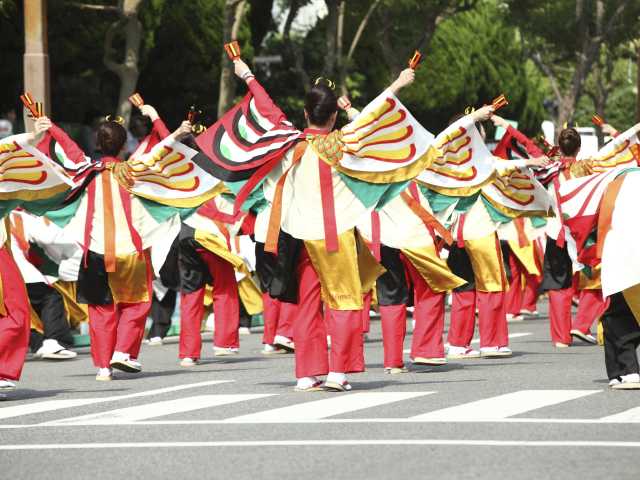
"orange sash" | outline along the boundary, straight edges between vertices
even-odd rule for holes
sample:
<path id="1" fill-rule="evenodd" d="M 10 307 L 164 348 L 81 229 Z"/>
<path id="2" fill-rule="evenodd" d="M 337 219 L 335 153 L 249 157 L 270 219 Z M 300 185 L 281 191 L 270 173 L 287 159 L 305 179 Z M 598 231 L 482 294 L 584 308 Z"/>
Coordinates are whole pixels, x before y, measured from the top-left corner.
<path id="1" fill-rule="evenodd" d="M 265 251 L 272 253 L 277 255 L 278 245 L 278 241 L 281 223 L 282 207 L 282 198 L 284 185 L 287 175 L 291 170 L 301 159 L 305 152 L 308 145 L 306 141 L 300 141 L 295 147 L 293 157 L 293 161 L 291 165 L 283 174 L 277 182 L 274 198 L 272 204 L 265 244 Z"/>
<path id="2" fill-rule="evenodd" d="M 104 260 L 106 272 L 116 272 L 115 225 L 115 221 L 113 199 L 111 185 L 111 175 L 109 170 L 106 170 L 101 173 L 103 199 L 104 253 Z"/>

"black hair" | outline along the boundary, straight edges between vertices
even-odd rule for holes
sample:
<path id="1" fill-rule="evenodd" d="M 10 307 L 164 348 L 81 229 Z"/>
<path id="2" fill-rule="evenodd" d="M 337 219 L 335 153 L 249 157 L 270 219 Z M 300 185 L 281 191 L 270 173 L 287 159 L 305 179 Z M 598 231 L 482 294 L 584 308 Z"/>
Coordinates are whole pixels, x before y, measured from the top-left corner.
<path id="1" fill-rule="evenodd" d="M 127 134 L 125 128 L 117 122 L 111 121 L 104 121 L 98 126 L 97 133 L 97 146 L 104 156 L 117 156 L 123 148 L 127 138 Z"/>
<path id="2" fill-rule="evenodd" d="M 578 132 L 573 128 L 566 128 L 560 132 L 558 139 L 558 143 L 561 152 L 563 156 L 570 157 L 575 157 L 578 153 L 580 149 L 581 145 L 581 138 Z"/>
<path id="3" fill-rule="evenodd" d="M 333 114 L 337 112 L 338 108 L 337 101 L 337 97 L 334 91 L 327 84 L 319 83 L 312 87 L 305 97 L 305 111 L 307 112 L 309 123 L 319 126 L 323 126 L 327 124 Z"/>

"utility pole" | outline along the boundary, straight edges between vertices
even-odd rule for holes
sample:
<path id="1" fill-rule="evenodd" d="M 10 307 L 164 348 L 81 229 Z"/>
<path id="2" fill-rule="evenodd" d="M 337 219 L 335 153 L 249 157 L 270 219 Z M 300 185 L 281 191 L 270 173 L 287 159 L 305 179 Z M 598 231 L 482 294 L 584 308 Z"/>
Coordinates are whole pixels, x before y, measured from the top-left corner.
<path id="1" fill-rule="evenodd" d="M 24 89 L 32 94 L 35 100 L 43 103 L 45 113 L 50 115 L 50 104 L 49 67 L 47 32 L 47 0 L 24 0 L 25 39 L 25 52 L 23 61 L 24 73 Z M 25 127 L 29 132 L 33 127 L 33 123 L 25 114 Z"/>

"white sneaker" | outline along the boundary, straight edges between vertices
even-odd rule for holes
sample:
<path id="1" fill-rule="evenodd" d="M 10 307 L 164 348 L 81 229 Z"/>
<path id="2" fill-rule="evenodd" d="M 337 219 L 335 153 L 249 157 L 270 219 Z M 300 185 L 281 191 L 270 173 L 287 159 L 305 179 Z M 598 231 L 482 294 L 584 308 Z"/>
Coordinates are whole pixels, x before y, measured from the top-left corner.
<path id="1" fill-rule="evenodd" d="M 71 359 L 76 357 L 77 353 L 67 349 L 61 345 L 60 345 L 58 341 L 54 339 L 45 339 L 41 347 L 35 352 L 34 356 L 37 358 L 47 359 L 62 360 Z"/>
<path id="2" fill-rule="evenodd" d="M 238 348 L 228 347 L 219 347 L 215 346 L 213 347 L 214 351 L 214 356 L 227 356 L 236 355 L 240 352 Z"/>
<path id="3" fill-rule="evenodd" d="M 512 356 L 512 351 L 507 347 L 499 347 L 482 347 L 480 350 L 480 356 L 483 358 L 491 358 L 508 357 Z"/>
<path id="4" fill-rule="evenodd" d="M 449 346 L 447 349 L 447 359 L 471 359 L 480 358 L 481 354 L 480 351 L 473 349 L 469 346 L 465 347 L 455 346 Z"/>
<path id="5" fill-rule="evenodd" d="M 14 382 L 4 379 L 0 379 L 0 392 L 3 392 L 12 391 L 16 389 L 16 385 Z"/>
<path id="6" fill-rule="evenodd" d="M 238 333 L 240 334 L 238 335 L 247 335 L 251 334 L 251 332 L 250 328 L 246 327 L 239 327 Z"/>
<path id="7" fill-rule="evenodd" d="M 111 381 L 113 378 L 112 369 L 108 368 L 99 368 L 96 377 L 96 381 Z"/>
<path id="8" fill-rule="evenodd" d="M 632 374 L 622 375 L 618 384 L 610 385 L 612 389 L 621 390 L 636 390 L 640 389 L 640 376 L 637 372 Z"/>
<path id="9" fill-rule="evenodd" d="M 293 341 L 289 338 L 281 335 L 276 335 L 274 339 L 274 344 L 276 347 L 280 347 L 288 351 L 292 352 L 295 350 L 295 346 Z"/>
<path id="10" fill-rule="evenodd" d="M 162 337 L 152 337 L 147 340 L 147 344 L 150 346 L 159 346 L 163 345 L 163 341 Z"/>
<path id="11" fill-rule="evenodd" d="M 288 353 L 286 350 L 277 346 L 269 344 L 264 344 L 263 348 L 261 352 L 264 355 L 273 355 L 284 354 Z"/>
<path id="12" fill-rule="evenodd" d="M 185 368 L 192 367 L 196 366 L 199 360 L 188 357 L 184 358 L 182 358 L 180 362 L 180 366 Z"/>
<path id="13" fill-rule="evenodd" d="M 585 342 L 594 345 L 598 344 L 597 343 L 597 341 L 595 337 L 594 337 L 589 333 L 586 334 L 576 329 L 571 329 L 570 333 L 572 337 L 577 338 Z"/>

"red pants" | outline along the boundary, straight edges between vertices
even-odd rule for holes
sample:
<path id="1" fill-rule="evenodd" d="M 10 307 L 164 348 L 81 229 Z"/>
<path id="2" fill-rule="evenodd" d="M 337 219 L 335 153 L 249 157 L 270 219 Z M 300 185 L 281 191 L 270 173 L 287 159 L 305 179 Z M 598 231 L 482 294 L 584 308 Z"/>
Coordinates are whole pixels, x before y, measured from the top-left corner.
<path id="1" fill-rule="evenodd" d="M 608 300 L 602 298 L 602 290 L 598 289 L 593 290 L 581 290 L 579 294 L 579 303 L 576 316 L 574 320 L 571 328 L 576 329 L 585 334 L 590 333 L 591 326 L 598 318 L 602 316 L 607 309 L 608 305 Z"/>
<path id="2" fill-rule="evenodd" d="M 514 254 L 510 250 L 509 255 L 509 262 L 512 278 L 509 286 L 509 290 L 505 293 L 505 301 L 506 313 L 517 315 L 523 310 L 527 310 L 532 312 L 537 310 L 536 304 L 538 295 L 537 292 L 540 282 L 539 277 L 528 273 Z"/>
<path id="3" fill-rule="evenodd" d="M 369 333 L 370 329 L 370 313 L 372 298 L 372 293 L 370 292 L 365 295 L 363 299 L 362 320 L 362 331 L 365 333 Z"/>
<path id="4" fill-rule="evenodd" d="M 221 258 L 207 250 L 198 249 L 199 254 L 208 267 L 213 281 L 213 300 L 214 322 L 215 326 L 213 340 L 214 346 L 224 348 L 239 348 L 239 300 L 237 284 L 233 266 Z M 200 358 L 202 342 L 201 335 L 201 324 L 204 313 L 204 304 L 205 288 L 203 287 L 191 293 L 181 293 L 181 314 L 180 325 L 179 358 Z"/>
<path id="5" fill-rule="evenodd" d="M 572 321 L 571 316 L 572 299 L 574 294 L 574 288 L 566 288 L 568 289 L 548 290 L 549 305 L 550 333 L 552 342 L 559 343 L 570 344 L 572 340 L 570 333 Z"/>
<path id="6" fill-rule="evenodd" d="M 481 292 L 477 291 L 459 292 L 454 291 L 448 339 L 450 345 L 463 347 L 470 346 L 475 326 L 475 313 L 476 301 L 479 312 L 478 317 L 480 340 L 480 347 L 499 347 L 508 346 L 508 329 L 504 304 L 504 292 Z"/>
<path id="7" fill-rule="evenodd" d="M 296 378 L 328 374 L 329 370 L 342 373 L 364 372 L 364 360 L 362 330 L 362 315 L 360 310 L 340 311 L 325 307 L 328 312 L 326 316 L 326 329 L 321 307 L 321 288 L 319 279 L 305 249 L 303 251 L 297 267 L 299 286 L 299 301 L 296 318 L 294 322 L 294 333 L 293 337 L 295 344 Z M 331 336 L 331 353 L 329 359 L 326 339 L 327 331 Z"/>
<path id="8" fill-rule="evenodd" d="M 0 276 L 2 281 L 4 302 L 8 316 L 0 317 L 0 379 L 19 380 L 28 349 L 30 330 L 30 313 L 29 302 L 23 280 L 19 270 L 7 248 L 1 247 L 0 252 Z"/>
<path id="9" fill-rule="evenodd" d="M 89 305 L 88 310 L 91 350 L 92 358 L 95 366 L 99 368 L 108 368 L 114 351 L 128 353 L 132 359 L 137 359 L 144 336 L 144 331 L 146 320 L 152 306 L 152 270 L 149 255 L 146 251 L 148 297 L 148 301 L 133 303 L 113 303 L 109 305 Z"/>
<path id="10" fill-rule="evenodd" d="M 445 293 L 435 293 L 429 286 L 411 262 L 402 256 L 405 269 L 414 287 L 414 313 L 415 325 L 412 338 L 411 358 L 421 357 L 426 358 L 444 358 L 444 345 L 443 340 L 445 305 Z"/>
<path id="11" fill-rule="evenodd" d="M 391 305 L 385 306 L 381 305 L 380 310 L 383 343 L 384 359 L 384 367 L 389 368 L 400 367 L 404 366 L 403 357 L 403 345 L 406 333 L 406 305 Z"/>
<path id="12" fill-rule="evenodd" d="M 280 335 L 289 338 L 293 338 L 293 324 L 296 313 L 296 305 L 284 302 L 274 299 L 268 294 L 264 292 L 263 296 L 264 312 L 263 310 L 264 323 L 263 344 L 273 344 L 276 335 Z"/>

